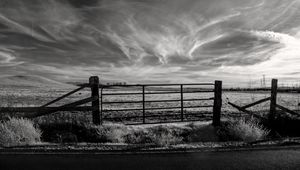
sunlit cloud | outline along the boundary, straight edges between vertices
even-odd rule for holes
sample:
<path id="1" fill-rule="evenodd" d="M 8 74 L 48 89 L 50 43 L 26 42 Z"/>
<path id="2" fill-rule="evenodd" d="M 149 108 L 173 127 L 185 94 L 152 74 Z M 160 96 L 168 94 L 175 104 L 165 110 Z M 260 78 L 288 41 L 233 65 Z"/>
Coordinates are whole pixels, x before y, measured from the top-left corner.
<path id="1" fill-rule="evenodd" d="M 16 57 L 15 57 L 13 52 L 11 51 L 5 51 L 1 50 L 1 47 L 0 50 L 0 67 L 3 67 L 16 66 L 21 64 L 25 62 L 19 61 L 15 61 Z"/>
<path id="2" fill-rule="evenodd" d="M 299 74 L 300 17 L 300 0 L 287 1 L 277 0 L 251 0 L 247 1 L 233 0 L 220 1 L 216 0 L 191 0 L 183 1 L 179 0 L 153 1 L 120 0 L 116 1 L 102 0 L 87 1 L 83 0 L 2 0 L 0 6 L 0 74 L 20 74 L 41 75 L 61 81 L 78 80 L 84 80 L 91 75 L 100 75 L 104 81 L 110 81 L 119 80 L 131 82 L 188 82 L 211 81 L 219 78 L 228 84 L 245 84 L 250 78 L 258 79 L 262 76 L 283 78 L 287 81 L 294 81 Z"/>

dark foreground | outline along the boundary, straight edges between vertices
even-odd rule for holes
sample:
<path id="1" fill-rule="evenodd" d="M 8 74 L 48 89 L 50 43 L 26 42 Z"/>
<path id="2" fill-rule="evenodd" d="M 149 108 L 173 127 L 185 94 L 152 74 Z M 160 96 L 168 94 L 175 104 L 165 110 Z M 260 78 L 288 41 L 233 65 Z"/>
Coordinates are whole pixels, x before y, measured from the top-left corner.
<path id="1" fill-rule="evenodd" d="M 127 153 L 83 152 L 64 151 L 60 152 L 38 152 L 34 153 L 26 152 L 0 152 L 0 169 L 28 169 L 32 170 L 37 169 L 43 170 L 48 169 L 103 169 L 116 169 L 120 170 L 127 169 L 144 169 L 198 169 L 300 169 L 300 147 L 285 147 L 283 148 L 270 149 L 270 148 L 250 150 L 222 151 L 203 151 L 199 152 L 195 151 L 189 152 L 170 152 L 134 153 L 125 152 Z"/>

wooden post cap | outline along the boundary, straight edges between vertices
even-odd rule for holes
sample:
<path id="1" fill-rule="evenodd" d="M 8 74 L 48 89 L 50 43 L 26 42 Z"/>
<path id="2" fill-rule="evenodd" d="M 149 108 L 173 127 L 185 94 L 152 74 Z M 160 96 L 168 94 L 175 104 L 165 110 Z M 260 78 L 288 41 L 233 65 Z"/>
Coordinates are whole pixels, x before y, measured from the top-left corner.
<path id="1" fill-rule="evenodd" d="M 99 84 L 99 77 L 97 76 L 91 76 L 89 79 L 89 83 L 92 84 Z"/>

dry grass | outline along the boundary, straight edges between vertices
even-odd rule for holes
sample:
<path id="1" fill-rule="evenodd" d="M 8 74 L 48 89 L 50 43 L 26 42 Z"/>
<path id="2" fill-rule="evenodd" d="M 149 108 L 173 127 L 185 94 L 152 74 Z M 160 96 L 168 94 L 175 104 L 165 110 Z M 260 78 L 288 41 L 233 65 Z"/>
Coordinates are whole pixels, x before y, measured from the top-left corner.
<path id="1" fill-rule="evenodd" d="M 130 133 L 128 128 L 125 125 L 121 124 L 106 124 L 108 125 L 96 126 L 95 127 L 97 131 L 97 134 L 100 138 L 105 139 L 106 142 L 119 143 L 124 143 L 125 141 L 125 136 Z"/>
<path id="2" fill-rule="evenodd" d="M 167 125 L 169 124 L 162 125 L 140 126 L 127 126 L 120 124 L 108 124 L 100 126 L 95 126 L 98 130 L 97 134 L 101 136 L 101 139 L 107 139 L 104 141 L 116 143 L 143 144 L 153 144 L 159 146 L 168 146 L 188 142 L 211 141 L 218 141 L 218 138 L 212 125 L 185 124 L 177 125 Z M 213 134 L 209 133 L 213 132 Z"/>
<path id="3" fill-rule="evenodd" d="M 180 128 L 179 128 L 175 126 L 171 127 L 160 125 L 159 126 L 155 126 L 153 127 L 148 129 L 148 135 L 152 142 L 157 145 L 160 146 L 168 146 L 174 144 L 182 143 L 183 139 L 184 127 Z"/>
<path id="4" fill-rule="evenodd" d="M 45 124 L 40 126 L 43 131 L 43 139 L 48 142 L 84 142 L 107 143 L 117 143 L 140 144 L 153 144 L 159 146 L 170 146 L 170 145 L 188 142 L 197 142 L 212 141 L 210 142 L 218 141 L 218 137 L 216 136 L 216 132 L 212 125 L 194 124 L 169 124 L 162 125 L 132 126 L 128 126 L 121 124 L 109 123 L 102 125 L 98 126 L 87 124 Z"/>
<path id="5" fill-rule="evenodd" d="M 209 124 L 194 124 L 166 125 L 136 126 L 126 126 L 122 124 L 109 123 L 99 126 L 88 124 L 75 124 L 71 123 L 53 124 L 52 123 L 40 125 L 40 128 L 44 131 L 42 140 L 49 142 L 61 142 L 65 143 L 74 142 L 116 143 L 141 144 L 153 144 L 157 146 L 168 146 L 181 143 L 202 142 L 215 142 L 220 141 L 220 136 L 226 136 L 227 141 L 239 140 L 249 142 L 265 138 L 269 132 L 254 120 L 237 119 L 239 120 L 230 120 L 223 128 L 223 134 L 219 133 L 221 128 L 216 128 Z M 0 131 L 1 135 L 0 140 L 0 144 L 4 146 L 10 146 L 34 144 L 41 141 L 41 132 L 39 129 L 35 128 L 32 122 L 26 119 L 20 119 L 10 118 L 9 120 L 0 124 Z"/>
<path id="6" fill-rule="evenodd" d="M 29 145 L 39 142 L 40 142 L 41 132 L 38 128 L 34 127 L 33 123 L 30 120 L 21 118 L 19 119 L 14 118 L 10 118 L 10 119 L 1 123 L 0 124 L 0 145 L 5 146 Z"/>
<path id="7" fill-rule="evenodd" d="M 154 144 L 158 146 L 168 146 L 172 144 L 182 143 L 183 137 L 181 136 L 182 132 L 182 128 L 176 128 L 168 126 L 159 125 L 159 126 L 146 127 L 131 126 L 131 127 L 120 124 L 105 124 L 107 125 L 95 126 L 91 128 L 96 128 L 96 132 L 98 136 L 98 138 L 105 142 L 118 143 L 141 144 Z"/>
<path id="8" fill-rule="evenodd" d="M 233 119 L 229 121 L 229 123 L 226 128 L 228 133 L 228 134 L 232 140 L 239 140 L 247 142 L 250 142 L 263 139 L 266 138 L 270 131 L 265 128 L 255 120 L 253 119 L 246 120 L 245 118 L 241 118 L 239 119 Z"/>

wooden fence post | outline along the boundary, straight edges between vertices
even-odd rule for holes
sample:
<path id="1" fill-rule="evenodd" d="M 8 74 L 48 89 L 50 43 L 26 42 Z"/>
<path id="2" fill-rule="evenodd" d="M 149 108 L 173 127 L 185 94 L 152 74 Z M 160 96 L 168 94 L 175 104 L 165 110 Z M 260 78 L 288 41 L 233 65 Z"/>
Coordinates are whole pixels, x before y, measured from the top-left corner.
<path id="1" fill-rule="evenodd" d="M 143 106 L 142 104 L 143 110 L 143 124 L 145 124 L 145 87 L 143 84 L 142 89 L 142 98 Z"/>
<path id="2" fill-rule="evenodd" d="M 92 120 L 95 125 L 99 125 L 101 122 L 99 106 L 99 77 L 97 76 L 92 76 L 89 78 L 89 82 L 91 89 L 91 96 L 94 98 L 96 98 L 96 100 L 92 101 L 92 106 L 93 110 L 92 115 Z"/>
<path id="3" fill-rule="evenodd" d="M 183 123 L 184 119 L 184 114 L 183 103 L 184 105 L 183 100 L 183 86 L 181 83 L 180 87 L 181 99 L 181 120 Z"/>
<path id="4" fill-rule="evenodd" d="M 219 126 L 220 124 L 221 113 L 222 101 L 222 81 L 215 81 L 214 90 L 214 97 L 213 114 L 213 126 Z"/>
<path id="5" fill-rule="evenodd" d="M 270 108 L 270 110 L 268 118 L 271 123 L 275 118 L 276 113 L 277 97 L 277 86 L 278 80 L 276 79 L 272 79 L 271 90 Z"/>

